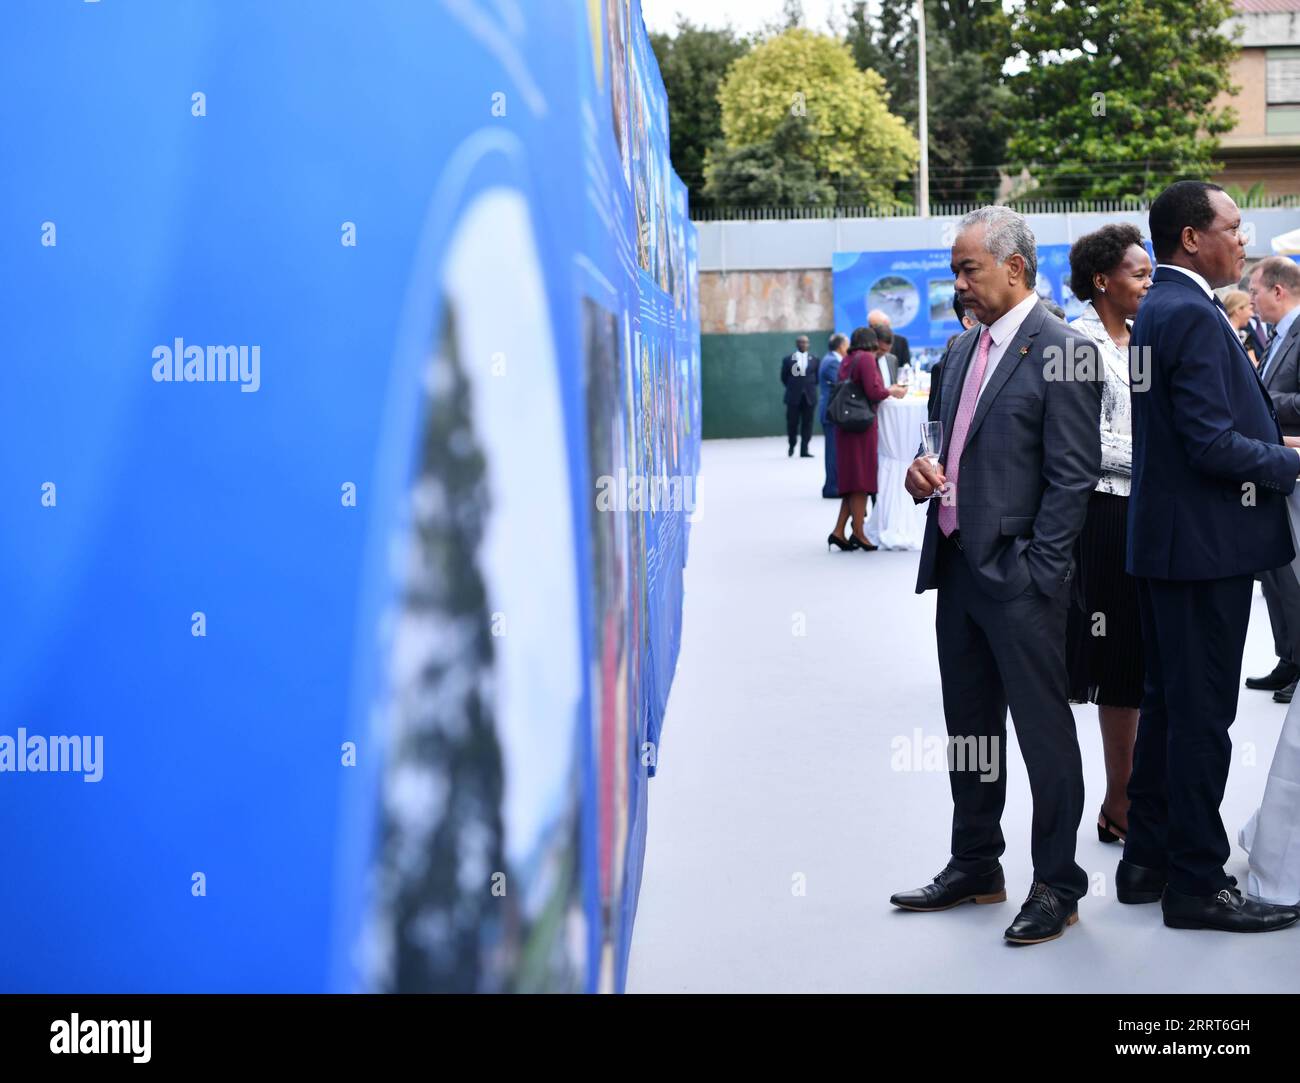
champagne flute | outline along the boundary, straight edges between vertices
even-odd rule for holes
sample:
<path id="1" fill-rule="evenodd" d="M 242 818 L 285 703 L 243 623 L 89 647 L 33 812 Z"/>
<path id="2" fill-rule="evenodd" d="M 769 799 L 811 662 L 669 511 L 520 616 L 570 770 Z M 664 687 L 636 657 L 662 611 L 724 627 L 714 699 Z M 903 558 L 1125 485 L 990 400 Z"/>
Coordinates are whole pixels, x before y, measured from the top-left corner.
<path id="1" fill-rule="evenodd" d="M 921 424 L 922 442 L 922 458 L 937 469 L 943 444 L 943 429 L 941 421 L 928 421 Z M 933 499 L 941 494 L 941 489 L 935 489 L 927 499 Z"/>

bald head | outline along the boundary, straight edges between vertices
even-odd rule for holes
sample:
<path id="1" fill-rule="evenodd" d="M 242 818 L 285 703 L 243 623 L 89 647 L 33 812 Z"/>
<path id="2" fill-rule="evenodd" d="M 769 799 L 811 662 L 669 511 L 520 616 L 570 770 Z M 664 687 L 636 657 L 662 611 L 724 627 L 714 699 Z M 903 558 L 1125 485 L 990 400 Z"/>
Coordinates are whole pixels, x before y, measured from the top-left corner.
<path id="1" fill-rule="evenodd" d="M 882 325 L 887 328 L 891 326 L 888 315 L 882 310 L 877 309 L 869 311 L 867 320 L 868 324 L 872 326 Z"/>

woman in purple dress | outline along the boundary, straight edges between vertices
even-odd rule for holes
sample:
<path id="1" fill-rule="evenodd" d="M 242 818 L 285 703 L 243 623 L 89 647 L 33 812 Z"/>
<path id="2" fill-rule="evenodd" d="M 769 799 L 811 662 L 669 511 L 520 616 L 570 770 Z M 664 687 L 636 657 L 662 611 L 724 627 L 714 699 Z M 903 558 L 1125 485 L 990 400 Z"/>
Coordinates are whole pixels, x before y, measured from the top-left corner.
<path id="1" fill-rule="evenodd" d="M 874 421 L 864 432 L 848 432 L 839 426 L 835 427 L 838 484 L 841 504 L 835 530 L 828 538 L 828 546 L 835 546 L 843 550 L 859 549 L 870 551 L 878 548 L 869 542 L 863 531 L 867 496 L 877 492 L 877 453 L 878 427 Z M 874 355 L 878 345 L 875 333 L 868 327 L 859 327 L 852 333 L 848 353 L 840 364 L 839 381 L 852 380 L 862 389 L 868 401 L 874 405 L 891 396 Z M 844 531 L 851 517 L 852 533 L 846 539 Z"/>

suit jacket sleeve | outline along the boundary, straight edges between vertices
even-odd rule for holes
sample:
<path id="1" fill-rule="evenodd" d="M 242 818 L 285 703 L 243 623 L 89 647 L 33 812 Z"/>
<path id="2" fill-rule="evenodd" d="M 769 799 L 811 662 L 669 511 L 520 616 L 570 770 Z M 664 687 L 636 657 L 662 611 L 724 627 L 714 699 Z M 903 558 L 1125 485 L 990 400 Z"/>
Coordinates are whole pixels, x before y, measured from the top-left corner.
<path id="1" fill-rule="evenodd" d="M 780 376 L 783 386 L 788 387 L 791 379 L 792 359 L 790 355 L 782 359 Z"/>
<path id="2" fill-rule="evenodd" d="M 1240 483 L 1250 482 L 1288 493 L 1295 487 L 1300 461 L 1295 449 L 1246 436 L 1234 430 L 1223 373 L 1224 357 L 1219 343 L 1226 343 L 1221 317 L 1213 310 L 1197 305 L 1181 309 L 1176 326 L 1171 327 L 1168 376 L 1174 426 L 1181 440 L 1190 465 L 1206 474 Z"/>
<path id="3" fill-rule="evenodd" d="M 1300 341 L 1288 334 L 1289 341 L 1282 344 L 1279 348 L 1284 350 L 1285 356 L 1278 361 L 1279 369 L 1276 377 L 1272 382 L 1275 388 L 1270 390 L 1270 396 L 1281 424 L 1288 427 L 1300 427 Z"/>
<path id="4" fill-rule="evenodd" d="M 1101 458 L 1099 434 L 1102 390 L 1101 365 L 1094 343 L 1078 338 L 1075 344 L 1076 358 L 1088 351 L 1095 360 L 1096 379 L 1046 380 L 1043 429 L 1043 473 L 1045 484 L 1026 557 L 1037 584 L 1049 594 L 1062 581 L 1071 567 L 1074 542 L 1085 520 L 1089 498 L 1101 475 Z"/>

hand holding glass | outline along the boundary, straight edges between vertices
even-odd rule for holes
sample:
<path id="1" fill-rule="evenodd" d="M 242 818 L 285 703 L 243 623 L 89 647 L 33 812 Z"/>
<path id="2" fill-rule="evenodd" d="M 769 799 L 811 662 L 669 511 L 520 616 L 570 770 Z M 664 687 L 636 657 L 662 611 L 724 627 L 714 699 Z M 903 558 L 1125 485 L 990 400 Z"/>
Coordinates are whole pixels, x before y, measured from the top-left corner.
<path id="1" fill-rule="evenodd" d="M 942 423 L 938 421 L 927 421 L 921 425 L 922 439 L 922 458 L 937 470 L 943 443 L 943 430 Z M 936 488 L 927 499 L 933 499 L 941 494 L 941 489 Z"/>

